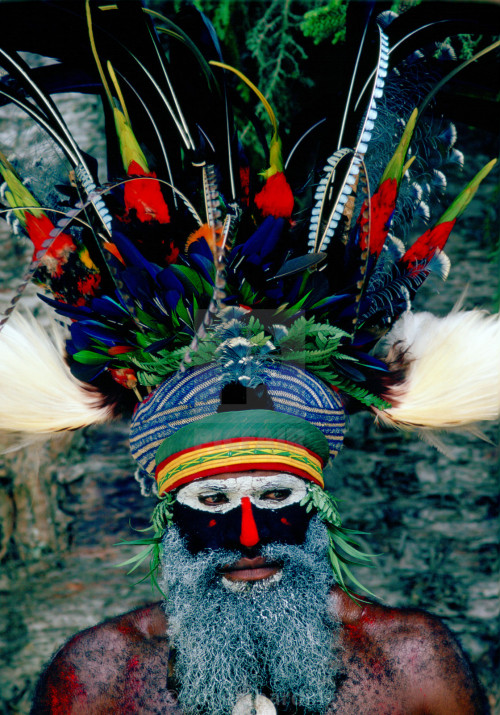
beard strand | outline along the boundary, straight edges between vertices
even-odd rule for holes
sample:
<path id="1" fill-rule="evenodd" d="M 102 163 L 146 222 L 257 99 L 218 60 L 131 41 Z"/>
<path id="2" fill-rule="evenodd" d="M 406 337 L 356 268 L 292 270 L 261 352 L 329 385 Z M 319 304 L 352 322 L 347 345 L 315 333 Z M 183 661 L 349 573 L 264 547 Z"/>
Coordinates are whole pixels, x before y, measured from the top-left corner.
<path id="1" fill-rule="evenodd" d="M 283 563 L 282 578 L 277 582 L 256 581 L 240 593 L 229 590 L 223 585 L 220 570 L 223 565 L 237 561 L 242 554 L 228 551 L 210 551 L 191 556 L 176 528 L 170 528 L 163 540 L 162 587 L 169 596 L 164 605 L 169 622 L 169 634 L 176 653 L 176 675 L 179 685 L 179 701 L 187 715 L 228 715 L 241 695 L 256 695 L 266 689 L 275 704 L 285 708 L 292 705 L 307 713 L 325 713 L 334 696 L 336 676 L 339 669 L 337 626 L 328 610 L 328 595 L 334 581 L 327 556 L 328 536 L 327 527 L 315 518 L 310 523 L 303 546 L 274 544 L 263 547 L 261 553 L 266 559 Z"/>

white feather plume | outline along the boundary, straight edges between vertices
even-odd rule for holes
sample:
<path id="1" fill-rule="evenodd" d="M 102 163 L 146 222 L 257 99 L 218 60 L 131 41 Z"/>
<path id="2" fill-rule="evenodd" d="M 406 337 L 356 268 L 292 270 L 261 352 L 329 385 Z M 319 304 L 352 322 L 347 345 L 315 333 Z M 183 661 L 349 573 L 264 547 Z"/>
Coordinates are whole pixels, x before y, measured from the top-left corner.
<path id="1" fill-rule="evenodd" d="M 443 319 L 428 313 L 406 313 L 395 325 L 384 341 L 387 348 L 386 360 L 404 368 L 403 381 L 392 386 L 383 397 L 393 405 L 389 409 L 377 412 L 377 421 L 401 429 L 458 430 L 466 428 L 475 431 L 474 424 L 487 420 L 498 420 L 500 416 L 500 315 L 490 315 L 480 310 L 466 311 L 455 310 Z"/>
<path id="2" fill-rule="evenodd" d="M 0 431 L 36 434 L 48 434 L 52 432 L 77 428 L 111 419 L 113 408 L 103 405 L 103 398 L 97 390 L 77 380 L 71 373 L 64 359 L 64 341 L 63 328 L 53 321 L 49 330 L 42 329 L 32 315 L 25 317 L 16 311 L 11 317 L 0 333 Z"/>

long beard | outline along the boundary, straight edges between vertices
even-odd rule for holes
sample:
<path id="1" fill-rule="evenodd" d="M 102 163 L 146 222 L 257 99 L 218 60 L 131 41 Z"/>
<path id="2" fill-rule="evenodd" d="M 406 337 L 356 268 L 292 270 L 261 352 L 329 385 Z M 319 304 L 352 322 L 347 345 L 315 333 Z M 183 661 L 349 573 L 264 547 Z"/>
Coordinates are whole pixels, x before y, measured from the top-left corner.
<path id="1" fill-rule="evenodd" d="M 310 523 L 305 543 L 300 546 L 274 544 L 262 547 L 262 556 L 283 563 L 282 578 L 276 582 L 258 581 L 241 592 L 234 592 L 223 585 L 220 570 L 223 565 L 237 561 L 242 554 L 218 551 L 190 555 L 176 529 L 170 528 L 163 542 L 163 569 L 162 586 L 168 594 L 165 609 L 169 622 L 169 634 L 176 653 L 176 674 L 179 684 L 179 702 L 187 714 L 228 715 L 241 695 L 267 692 L 277 707 L 293 706 L 307 713 L 325 713 L 334 696 L 336 675 L 339 669 L 337 627 L 328 610 L 328 594 L 334 580 L 327 558 L 328 537 L 326 527 L 316 518 Z"/>

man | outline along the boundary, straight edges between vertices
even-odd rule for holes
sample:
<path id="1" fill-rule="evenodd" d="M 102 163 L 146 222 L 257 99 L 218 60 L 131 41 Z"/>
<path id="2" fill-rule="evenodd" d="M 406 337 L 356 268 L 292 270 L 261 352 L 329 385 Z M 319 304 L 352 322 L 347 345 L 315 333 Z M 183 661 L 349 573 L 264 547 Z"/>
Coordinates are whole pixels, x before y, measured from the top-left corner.
<path id="1" fill-rule="evenodd" d="M 388 231 L 408 232 L 412 217 L 427 213 L 433 187 L 420 178 L 425 170 L 442 184 L 442 174 L 426 164 L 428 129 L 421 115 L 434 97 L 436 47 L 427 48 L 433 89 L 420 79 L 427 68 L 418 50 L 420 34 L 397 19 L 383 32 L 392 15 L 368 19 L 366 33 L 355 33 L 354 81 L 338 117 L 318 90 L 321 111 L 284 160 L 277 118 L 261 91 L 239 71 L 222 62 L 220 44 L 205 18 L 191 10 L 185 28 L 135 2 L 30 4 L 29 23 L 20 22 L 16 2 L 1 11 L 16 31 L 3 39 L 1 89 L 7 109 L 24 113 L 46 147 L 33 163 L 7 148 L 0 156 L 6 212 L 34 244 L 31 274 L 52 297 L 44 300 L 68 322 L 67 340 L 53 340 L 32 322 L 13 316 L 0 338 L 1 430 L 45 434 L 104 421 L 134 403 L 130 444 L 142 480 L 155 478 L 160 499 L 152 518 L 154 537 L 149 540 L 154 568 L 160 561 L 165 603 L 130 613 L 76 636 L 56 657 L 39 683 L 33 713 L 294 713 L 484 713 L 483 698 L 451 635 L 429 615 L 385 608 L 348 595 L 349 564 L 369 562 L 343 526 L 334 501 L 324 490 L 323 469 L 341 448 L 349 411 L 370 410 L 378 420 L 409 430 L 463 429 L 478 421 L 499 419 L 500 407 L 500 320 L 475 311 L 455 312 L 443 319 L 410 312 L 414 294 L 432 271 L 446 277 L 450 261 L 442 251 L 454 224 L 495 162 L 491 160 L 410 246 Z M 95 164 L 72 135 L 50 93 L 67 92 L 98 93 L 104 101 L 109 183 L 100 186 Z M 236 129 L 241 96 L 227 77 L 237 77 L 261 101 L 272 132 L 262 153 L 242 144 Z M 452 155 L 453 129 L 432 136 L 438 161 Z M 27 49 L 58 60 L 40 68 L 16 54 Z M 433 29 L 447 37 L 448 24 Z M 60 33 L 62 18 L 71 32 Z"/>
<path id="2" fill-rule="evenodd" d="M 291 460 L 288 473 L 273 470 L 227 471 L 225 467 L 241 447 L 242 429 L 234 428 L 235 438 L 228 438 L 217 463 L 222 472 L 200 479 L 197 475 L 175 491 L 171 523 L 162 541 L 162 584 L 167 600 L 108 621 L 77 635 L 56 655 L 39 682 L 32 713 L 237 713 L 443 713 L 487 713 L 486 701 L 456 641 L 439 620 L 423 612 L 393 609 L 351 596 L 335 582 L 329 560 L 329 526 L 307 506 L 312 478 L 295 476 L 302 466 Z M 196 433 L 188 426 L 166 441 L 158 463 L 174 462 L 186 454 L 186 432 Z M 318 429 L 305 423 L 299 435 L 288 430 L 287 443 L 312 451 L 312 438 L 320 441 L 320 456 L 329 448 Z M 236 415 L 229 413 L 200 421 L 201 435 L 208 421 L 217 439 Z M 263 411 L 236 413 L 242 420 L 263 419 Z M 186 461 L 173 484 L 185 481 Z M 285 458 L 268 453 L 266 459 L 279 462 Z M 283 414 L 277 422 L 296 424 Z"/>
<path id="3" fill-rule="evenodd" d="M 312 521 L 304 544 L 291 546 L 261 539 L 250 549 L 242 545 L 230 564 L 223 550 L 203 553 L 194 558 L 176 530 L 165 541 L 163 584 L 169 586 L 167 601 L 125 614 L 77 635 L 56 655 L 39 684 L 32 713 L 175 713 L 179 712 L 230 713 L 275 712 L 264 708 L 263 697 L 273 702 L 277 712 L 352 713 L 424 713 L 457 715 L 488 712 L 485 700 L 465 658 L 452 635 L 439 620 L 423 612 L 388 608 L 371 602 L 356 602 L 332 582 L 326 556 L 324 526 Z M 240 473 L 221 476 L 246 498 L 255 498 L 254 484 L 262 489 L 261 476 L 277 489 L 260 497 L 269 501 L 281 499 L 283 475 L 263 472 L 250 476 Z M 221 479 L 199 482 L 205 500 L 215 506 L 230 495 L 221 490 Z M 179 498 L 190 486 L 179 489 Z M 278 519 L 280 509 L 271 509 Z M 215 481 L 218 490 L 210 492 Z"/>

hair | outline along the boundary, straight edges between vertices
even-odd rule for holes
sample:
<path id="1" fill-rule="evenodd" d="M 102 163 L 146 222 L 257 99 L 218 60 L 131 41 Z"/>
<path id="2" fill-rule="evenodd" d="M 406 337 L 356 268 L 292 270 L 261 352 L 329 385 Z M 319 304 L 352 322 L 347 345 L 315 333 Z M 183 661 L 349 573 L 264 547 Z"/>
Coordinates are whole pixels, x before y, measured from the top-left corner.
<path id="1" fill-rule="evenodd" d="M 274 544 L 263 547 L 261 555 L 283 564 L 282 578 L 239 584 L 234 590 L 225 587 L 220 572 L 222 566 L 240 559 L 242 554 L 224 551 L 209 551 L 193 556 L 188 552 L 176 527 L 170 528 L 163 540 L 163 575 L 161 584 L 168 597 L 164 604 L 169 621 L 169 632 L 176 655 L 175 673 L 179 683 L 179 701 L 186 714 L 224 715 L 231 712 L 238 698 L 246 694 L 256 695 L 265 690 L 276 703 L 301 707 L 305 712 L 325 713 L 334 696 L 338 665 L 336 627 L 328 608 L 328 595 L 334 580 L 327 558 L 328 540 L 327 528 L 315 517 L 310 524 L 304 545 L 298 546 Z"/>

